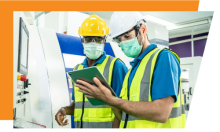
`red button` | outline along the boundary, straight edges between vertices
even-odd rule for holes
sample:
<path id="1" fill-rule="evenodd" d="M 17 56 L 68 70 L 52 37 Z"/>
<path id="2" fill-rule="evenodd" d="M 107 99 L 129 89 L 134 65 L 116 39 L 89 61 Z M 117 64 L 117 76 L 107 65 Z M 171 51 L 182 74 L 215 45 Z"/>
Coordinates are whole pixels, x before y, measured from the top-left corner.
<path id="1" fill-rule="evenodd" d="M 21 75 L 21 81 L 26 81 L 26 75 Z"/>

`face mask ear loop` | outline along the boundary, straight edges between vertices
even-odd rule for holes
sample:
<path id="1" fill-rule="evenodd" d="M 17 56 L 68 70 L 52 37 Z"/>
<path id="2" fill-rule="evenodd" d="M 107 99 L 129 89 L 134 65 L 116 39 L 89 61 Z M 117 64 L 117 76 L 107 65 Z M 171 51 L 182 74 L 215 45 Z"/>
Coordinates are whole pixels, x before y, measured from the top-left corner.
<path id="1" fill-rule="evenodd" d="M 143 46 L 142 43 L 144 39 L 144 37 L 143 37 L 141 42 L 141 46 Z"/>
<path id="2" fill-rule="evenodd" d="M 142 48 L 143 48 L 142 43 L 144 39 L 144 38 L 143 36 L 141 43 Z M 135 57 L 136 59 L 140 54 L 141 52 Z M 138 36 L 140 32 L 139 30 L 137 37 L 138 40 Z"/>
<path id="3" fill-rule="evenodd" d="M 144 37 L 143 36 L 141 43 L 141 47 L 142 45 L 142 43 L 144 39 Z M 137 40 L 138 38 L 138 34 L 139 36 L 140 31 L 138 31 Z"/>

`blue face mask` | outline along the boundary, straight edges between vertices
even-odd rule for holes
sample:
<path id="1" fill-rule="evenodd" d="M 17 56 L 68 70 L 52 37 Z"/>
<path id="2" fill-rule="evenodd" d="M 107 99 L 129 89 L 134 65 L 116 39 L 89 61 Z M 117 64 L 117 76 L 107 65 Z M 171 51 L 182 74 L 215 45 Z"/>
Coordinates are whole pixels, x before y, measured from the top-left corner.
<path id="1" fill-rule="evenodd" d="M 135 58 L 139 55 L 141 51 L 143 46 L 142 47 L 143 38 L 140 46 L 139 43 L 136 36 L 135 38 L 134 38 L 129 40 L 123 41 L 120 43 L 121 48 L 123 52 L 124 52 L 126 56 L 133 58 Z"/>

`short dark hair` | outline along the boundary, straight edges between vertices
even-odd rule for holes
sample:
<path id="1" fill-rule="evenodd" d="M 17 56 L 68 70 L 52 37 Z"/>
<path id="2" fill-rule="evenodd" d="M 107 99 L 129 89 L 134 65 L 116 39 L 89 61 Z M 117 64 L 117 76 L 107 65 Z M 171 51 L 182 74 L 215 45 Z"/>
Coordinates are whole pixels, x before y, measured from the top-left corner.
<path id="1" fill-rule="evenodd" d="M 135 27 L 136 36 L 137 38 L 138 32 L 140 32 L 140 28 L 142 24 L 142 22 L 139 27 Z M 149 41 L 148 35 L 146 33 L 147 39 Z"/>

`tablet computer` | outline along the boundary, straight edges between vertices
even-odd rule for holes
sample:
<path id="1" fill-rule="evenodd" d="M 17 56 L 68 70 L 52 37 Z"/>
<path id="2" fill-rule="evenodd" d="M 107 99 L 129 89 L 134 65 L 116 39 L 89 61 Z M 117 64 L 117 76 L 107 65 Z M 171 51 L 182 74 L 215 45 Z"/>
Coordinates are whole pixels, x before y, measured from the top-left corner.
<path id="1" fill-rule="evenodd" d="M 68 73 L 69 75 L 72 79 L 75 84 L 77 80 L 77 79 L 85 81 L 93 85 L 96 85 L 94 81 L 93 80 L 94 77 L 97 77 L 103 85 L 107 87 L 112 93 L 113 96 L 117 97 L 117 96 L 113 90 L 109 85 L 107 81 L 101 73 L 97 67 L 94 66 L 92 67 L 82 69 L 69 72 Z M 95 106 L 96 105 L 105 105 L 107 104 L 101 101 L 96 99 L 90 98 L 87 97 L 87 98 L 91 104 Z"/>

